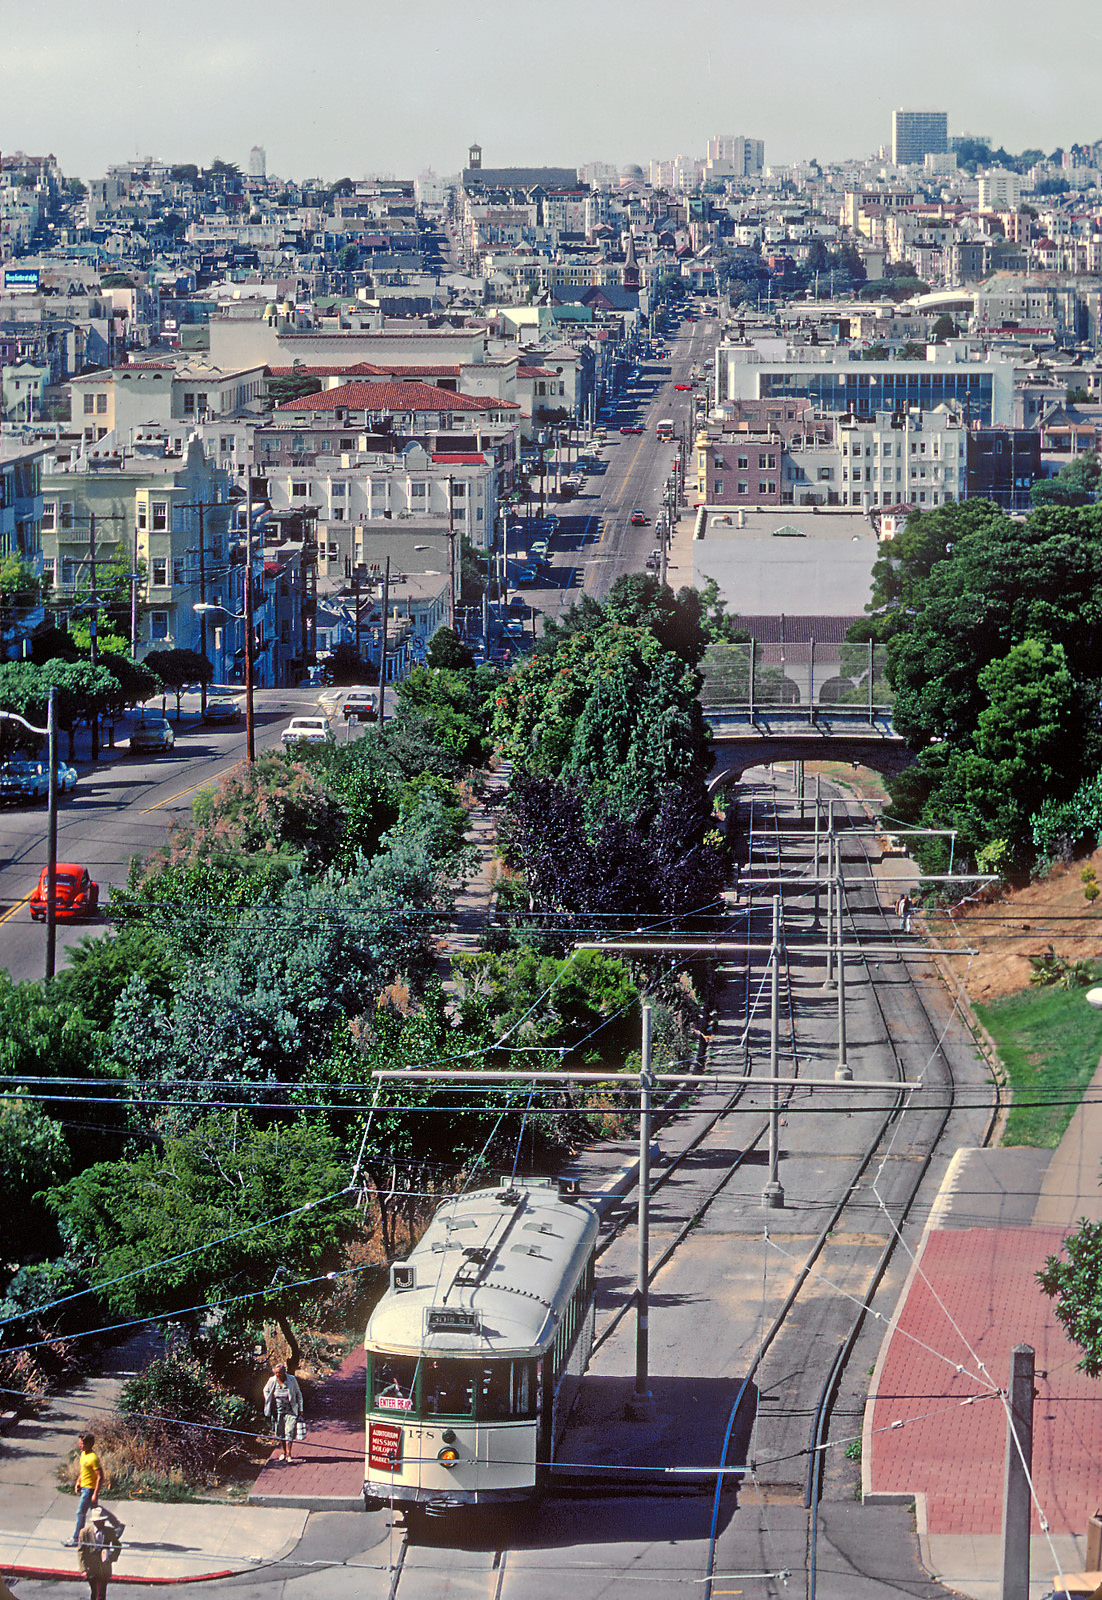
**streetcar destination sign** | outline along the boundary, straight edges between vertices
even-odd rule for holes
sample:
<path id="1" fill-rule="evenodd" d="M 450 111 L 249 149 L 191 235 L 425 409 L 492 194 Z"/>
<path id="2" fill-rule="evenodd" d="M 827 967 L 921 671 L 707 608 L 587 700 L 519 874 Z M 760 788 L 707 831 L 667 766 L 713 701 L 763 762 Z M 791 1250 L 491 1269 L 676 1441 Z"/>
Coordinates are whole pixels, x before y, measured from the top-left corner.
<path id="1" fill-rule="evenodd" d="M 383 1471 L 396 1471 L 401 1460 L 402 1430 L 398 1425 L 381 1422 L 371 1421 L 369 1425 L 368 1456 L 369 1468 Z"/>

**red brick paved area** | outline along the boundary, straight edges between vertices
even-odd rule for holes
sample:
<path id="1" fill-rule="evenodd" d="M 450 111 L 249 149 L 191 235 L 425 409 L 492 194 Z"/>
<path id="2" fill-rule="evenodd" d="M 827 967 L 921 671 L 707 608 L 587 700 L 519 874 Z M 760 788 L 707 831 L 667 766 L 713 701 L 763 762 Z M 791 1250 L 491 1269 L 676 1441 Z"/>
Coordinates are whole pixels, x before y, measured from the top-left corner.
<path id="1" fill-rule="evenodd" d="M 872 1441 L 870 1487 L 873 1493 L 925 1491 L 930 1534 L 988 1534 L 1001 1532 L 1006 1432 L 1006 1412 L 998 1397 L 977 1398 L 988 1388 L 968 1347 L 983 1361 L 995 1387 L 1007 1387 L 1012 1347 L 1023 1342 L 1034 1346 L 1039 1373 L 1034 1414 L 1033 1475 L 1040 1503 L 1054 1534 L 1084 1534 L 1088 1518 L 1102 1501 L 1102 1385 L 1074 1370 L 1080 1353 L 1066 1338 L 1033 1277 L 1048 1255 L 1059 1252 L 1065 1230 L 1057 1228 L 932 1230 L 892 1338 L 878 1387 L 872 1422 L 876 1430 Z M 1032 1531 L 1041 1531 L 1035 1507 Z"/>
<path id="2" fill-rule="evenodd" d="M 365 1351 L 361 1346 L 349 1355 L 335 1374 L 316 1390 L 307 1403 L 306 1418 L 308 1433 L 307 1441 L 295 1445 L 291 1465 L 281 1464 L 278 1450 L 274 1452 L 253 1486 L 251 1498 L 277 1496 L 331 1498 L 354 1498 L 361 1495 L 364 1475 L 365 1397 Z"/>

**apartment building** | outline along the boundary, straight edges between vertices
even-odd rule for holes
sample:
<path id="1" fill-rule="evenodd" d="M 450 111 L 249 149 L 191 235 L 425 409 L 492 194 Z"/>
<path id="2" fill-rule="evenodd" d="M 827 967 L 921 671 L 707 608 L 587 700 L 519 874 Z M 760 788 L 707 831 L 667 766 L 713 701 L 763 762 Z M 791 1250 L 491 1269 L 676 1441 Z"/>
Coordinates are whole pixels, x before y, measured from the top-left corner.
<path id="1" fill-rule="evenodd" d="M 265 374 L 263 366 L 228 371 L 208 365 L 159 361 L 137 363 L 75 377 L 69 384 L 72 421 L 81 428 L 84 440 L 91 444 L 111 434 L 124 434 L 145 424 L 168 424 L 175 421 L 197 423 L 228 416 L 250 404 L 259 403 L 265 389 Z"/>
<path id="2" fill-rule="evenodd" d="M 897 166 L 923 163 L 926 154 L 939 154 L 949 150 L 948 129 L 948 113 L 941 111 L 920 111 L 899 109 L 892 112 L 892 163 Z"/>
<path id="3" fill-rule="evenodd" d="M 926 412 L 878 412 L 868 419 L 843 418 L 838 421 L 836 433 L 840 471 L 839 504 L 867 509 L 905 503 L 928 510 L 946 502 L 967 497 L 967 431 L 962 420 L 945 409 Z"/>
<path id="4" fill-rule="evenodd" d="M 45 460 L 42 478 L 42 560 L 61 608 L 89 588 L 94 563 L 97 576 L 108 568 L 133 574 L 136 615 L 132 641 L 139 659 L 152 648 L 199 648 L 200 625 L 193 609 L 227 569 L 230 515 L 227 477 L 207 460 L 199 440 L 191 440 L 181 455 L 167 448 L 164 438 L 151 437 L 129 448 L 112 449 L 108 440 L 83 449 L 77 441 L 59 441 Z M 200 505 L 203 536 L 200 540 Z"/>

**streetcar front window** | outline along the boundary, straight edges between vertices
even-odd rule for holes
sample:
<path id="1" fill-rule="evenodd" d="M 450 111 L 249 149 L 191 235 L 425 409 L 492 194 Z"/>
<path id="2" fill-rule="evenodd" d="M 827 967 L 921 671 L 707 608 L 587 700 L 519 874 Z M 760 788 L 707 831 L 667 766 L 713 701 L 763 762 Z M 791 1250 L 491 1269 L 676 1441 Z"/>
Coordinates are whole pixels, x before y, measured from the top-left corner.
<path id="1" fill-rule="evenodd" d="M 470 1362 L 446 1360 L 425 1360 L 422 1365 L 421 1384 L 421 1403 L 423 1416 L 471 1417 L 473 1413 L 476 1368 Z"/>
<path id="2" fill-rule="evenodd" d="M 374 1352 L 371 1358 L 371 1404 L 375 1409 L 410 1412 L 413 1408 L 418 1365 L 418 1358 L 413 1356 L 395 1355 Z"/>

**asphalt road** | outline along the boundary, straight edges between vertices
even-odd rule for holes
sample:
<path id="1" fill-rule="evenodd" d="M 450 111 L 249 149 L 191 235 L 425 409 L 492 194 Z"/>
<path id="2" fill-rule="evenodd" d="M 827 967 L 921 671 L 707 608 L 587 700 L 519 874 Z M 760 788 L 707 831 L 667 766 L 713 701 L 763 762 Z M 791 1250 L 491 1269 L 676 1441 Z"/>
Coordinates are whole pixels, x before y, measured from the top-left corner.
<path id="1" fill-rule="evenodd" d="M 102 902 L 108 899 L 109 886 L 125 884 L 131 858 L 161 845 L 172 822 L 188 819 L 196 790 L 215 781 L 245 756 L 244 722 L 228 727 L 203 726 L 185 699 L 185 715 L 181 723 L 173 752 L 130 758 L 124 738 L 95 768 L 78 761 L 81 776 L 75 790 L 58 801 L 58 859 L 86 866 L 99 884 Z M 0 963 L 15 981 L 44 975 L 45 927 L 32 921 L 26 902 L 46 861 L 46 809 L 41 805 L 0 809 Z M 256 697 L 256 741 L 259 748 L 278 745 L 280 732 L 292 715 L 317 708 L 319 689 L 260 690 Z M 57 966 L 62 968 L 64 949 L 105 924 L 100 918 L 57 926 Z"/>
<path id="2" fill-rule="evenodd" d="M 677 447 L 658 440 L 655 430 L 658 419 L 670 418 L 683 436 L 691 440 L 694 393 L 675 389 L 677 383 L 687 383 L 694 365 L 706 373 L 720 333 L 719 323 L 713 318 L 683 325 L 667 342 L 667 356 L 640 363 L 641 380 L 620 397 L 614 409 L 602 421 L 608 436 L 600 451 L 602 461 L 584 474 L 582 494 L 567 502 L 548 500 L 546 509 L 559 517 L 558 529 L 550 547 L 547 581 L 522 590 L 539 631 L 542 617 L 557 617 L 584 593 L 600 601 L 620 575 L 644 570 L 647 555 L 656 547 L 655 520 L 662 508 L 662 496 Z M 672 567 L 668 575 L 672 588 L 692 579 Z M 632 527 L 630 518 L 636 508 L 649 518 L 646 527 Z M 624 425 L 644 427 L 642 435 L 619 433 Z M 570 471 L 577 470 L 571 456 Z"/>

